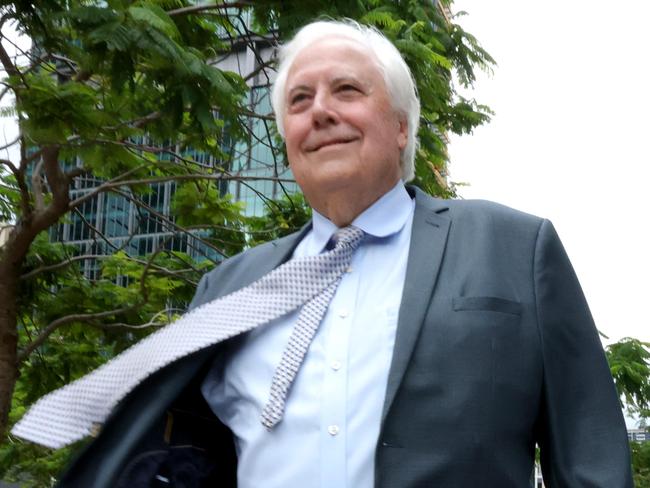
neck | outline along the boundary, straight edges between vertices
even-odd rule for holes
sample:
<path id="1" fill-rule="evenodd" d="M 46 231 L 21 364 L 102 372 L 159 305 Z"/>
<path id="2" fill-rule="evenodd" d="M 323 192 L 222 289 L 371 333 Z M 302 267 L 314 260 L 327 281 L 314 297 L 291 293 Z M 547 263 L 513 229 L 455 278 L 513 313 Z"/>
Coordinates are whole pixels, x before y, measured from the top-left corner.
<path id="1" fill-rule="evenodd" d="M 375 202 L 371 202 L 367 204 L 351 205 L 335 205 L 313 206 L 314 209 L 334 223 L 337 227 L 342 228 L 351 224 L 355 218 Z"/>
<path id="2" fill-rule="evenodd" d="M 311 207 L 327 218 L 339 228 L 345 227 L 349 225 L 363 212 L 393 188 L 397 182 L 397 180 L 391 184 L 381 188 L 372 191 L 362 192 L 356 191 L 353 195 L 348 187 L 339 191 L 329 192 L 325 195 L 310 196 L 306 195 L 308 201 Z"/>

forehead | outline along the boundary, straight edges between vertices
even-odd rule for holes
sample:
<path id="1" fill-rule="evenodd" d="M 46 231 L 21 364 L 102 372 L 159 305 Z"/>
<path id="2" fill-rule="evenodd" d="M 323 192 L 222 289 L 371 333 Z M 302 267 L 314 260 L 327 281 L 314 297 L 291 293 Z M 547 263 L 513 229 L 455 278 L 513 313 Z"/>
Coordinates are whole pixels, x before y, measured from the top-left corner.
<path id="1" fill-rule="evenodd" d="M 369 80 L 379 79 L 383 80 L 378 61 L 371 50 L 359 42 L 349 38 L 341 37 L 333 37 L 316 41 L 308 45 L 297 54 L 288 72 L 287 79 L 287 89 L 291 89 L 292 84 L 305 82 L 311 78 L 331 75 L 332 77 L 347 76 L 352 76 Z"/>

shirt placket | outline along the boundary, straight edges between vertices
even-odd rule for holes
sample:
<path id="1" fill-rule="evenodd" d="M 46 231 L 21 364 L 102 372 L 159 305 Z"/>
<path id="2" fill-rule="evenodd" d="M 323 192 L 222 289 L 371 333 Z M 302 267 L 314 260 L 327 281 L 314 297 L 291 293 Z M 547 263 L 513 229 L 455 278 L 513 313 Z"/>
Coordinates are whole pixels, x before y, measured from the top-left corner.
<path id="1" fill-rule="evenodd" d="M 361 250 L 357 250 L 351 265 L 346 272 L 328 311 L 329 324 L 325 347 L 326 363 L 323 381 L 320 434 L 321 438 L 321 487 L 347 487 L 347 465 L 346 461 L 347 435 L 347 395 L 349 371 L 348 366 L 348 356 L 350 333 L 355 314 L 359 283 L 358 273 L 354 273 L 354 263 L 360 258 Z"/>

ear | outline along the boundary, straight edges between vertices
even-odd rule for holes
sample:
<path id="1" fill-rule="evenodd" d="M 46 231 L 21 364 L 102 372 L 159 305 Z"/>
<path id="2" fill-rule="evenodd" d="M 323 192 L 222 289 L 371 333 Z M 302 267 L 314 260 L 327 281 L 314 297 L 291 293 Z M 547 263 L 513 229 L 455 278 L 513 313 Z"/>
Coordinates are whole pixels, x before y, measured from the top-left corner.
<path id="1" fill-rule="evenodd" d="M 404 150 L 405 146 L 407 145 L 408 139 L 408 122 L 404 116 L 400 116 L 398 122 L 399 126 L 399 130 L 398 134 L 397 139 L 398 146 L 400 151 Z"/>

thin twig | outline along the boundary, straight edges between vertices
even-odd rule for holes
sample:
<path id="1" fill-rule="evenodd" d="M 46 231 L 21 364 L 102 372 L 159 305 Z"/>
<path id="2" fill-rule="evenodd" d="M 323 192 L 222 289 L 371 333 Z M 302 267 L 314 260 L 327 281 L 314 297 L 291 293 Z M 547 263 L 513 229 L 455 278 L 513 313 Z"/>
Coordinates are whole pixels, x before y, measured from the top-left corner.
<path id="1" fill-rule="evenodd" d="M 79 261 L 109 259 L 113 257 L 111 254 L 86 254 L 84 255 L 72 256 L 61 262 L 49 265 L 45 265 L 34 269 L 27 273 L 21 275 L 20 280 L 26 280 L 32 278 L 37 275 L 45 272 L 52 271 L 66 267 L 75 262 Z M 179 260 L 190 268 L 175 270 L 154 264 L 151 265 L 152 269 L 165 275 L 170 276 L 178 276 L 187 273 L 194 273 L 199 271 L 184 260 Z M 135 258 L 127 254 L 126 257 L 131 261 L 140 264 L 145 265 L 148 261 Z M 193 283 L 189 280 L 182 277 L 179 278 L 188 283 Z"/>
<path id="2" fill-rule="evenodd" d="M 54 271 L 68 266 L 74 262 L 78 261 L 82 261 L 92 259 L 98 259 L 110 257 L 106 255 L 100 255 L 89 254 L 85 255 L 74 256 L 70 257 L 64 261 L 50 265 L 46 265 L 36 268 L 29 272 L 21 275 L 20 279 L 25 280 L 29 279 L 41 273 L 50 271 Z"/>
<path id="3" fill-rule="evenodd" d="M 12 146 L 18 142 L 19 142 L 20 138 L 20 135 L 13 140 L 13 141 L 6 144 L 2 146 L 0 146 L 0 150 L 4 150 Z M 1 95 L 0 97 L 1 99 Z"/>
<path id="4" fill-rule="evenodd" d="M 134 310 L 142 306 L 148 302 L 148 291 L 146 287 L 146 278 L 152 262 L 160 251 L 158 248 L 150 257 L 143 270 L 140 280 L 140 294 L 142 298 L 137 303 L 107 311 L 94 313 L 76 314 L 72 314 L 62 317 L 51 322 L 40 332 L 38 336 L 25 347 L 17 356 L 17 364 L 19 365 L 36 349 L 45 342 L 50 335 L 61 326 L 74 322 L 90 322 L 94 320 L 121 314 Z"/>
<path id="5" fill-rule="evenodd" d="M 81 211 L 76 207 L 72 209 L 79 217 L 86 226 L 90 229 L 92 233 L 98 235 L 101 239 L 110 245 L 115 249 L 117 249 L 117 247 L 113 245 L 109 240 L 107 236 L 99 229 L 88 221 Z M 96 241 L 96 237 L 97 236 L 93 235 L 93 241 Z"/>
<path id="6" fill-rule="evenodd" d="M 101 184 L 86 194 L 70 202 L 69 207 L 73 208 L 78 206 L 85 201 L 100 193 L 113 190 L 117 188 L 135 185 L 150 184 L 172 181 L 198 180 L 223 181 L 235 180 L 240 181 L 244 180 L 249 181 L 273 181 L 285 183 L 291 183 L 295 181 L 291 179 L 283 179 L 275 177 L 248 176 L 224 175 L 187 174 L 185 175 L 171 175 L 163 177 L 128 180 L 108 182 Z"/>
<path id="7" fill-rule="evenodd" d="M 148 212 L 159 218 L 161 222 L 171 229 L 172 228 L 182 233 L 187 233 L 185 229 L 178 225 L 162 214 L 136 197 L 120 190 L 114 189 L 114 192 L 123 196 L 133 202 L 139 207 L 144 209 Z M 227 257 L 225 253 L 211 243 L 200 237 L 195 235 L 191 236 L 206 246 L 212 249 L 222 256 Z"/>
<path id="8" fill-rule="evenodd" d="M 155 163 L 151 162 L 147 162 L 147 164 L 140 165 L 130 169 L 106 182 L 103 184 L 109 184 L 119 182 L 122 178 L 126 178 L 138 171 L 144 169 L 148 166 Z M 69 208 L 72 208 L 78 206 L 85 201 L 92 198 L 103 190 L 97 190 L 98 186 L 96 188 L 80 197 L 70 202 Z"/>
<path id="9" fill-rule="evenodd" d="M 276 60 L 272 58 L 262 63 L 260 63 L 257 68 L 256 68 L 243 78 L 245 82 L 248 81 L 253 78 L 262 71 L 266 69 L 266 68 L 270 68 L 276 61 Z"/>
<path id="10" fill-rule="evenodd" d="M 80 314 L 73 314 L 62 317 L 53 321 L 45 327 L 33 341 L 29 344 L 18 354 L 17 363 L 20 364 L 36 349 L 42 345 L 45 341 L 55 330 L 64 325 L 74 322 L 86 322 L 98 319 L 128 312 L 145 304 L 143 302 L 103 312 Z"/>
<path id="11" fill-rule="evenodd" d="M 119 328 L 136 329 L 144 329 L 150 327 L 162 327 L 167 325 L 171 322 L 156 323 L 156 319 L 161 316 L 166 315 L 173 312 L 184 313 L 185 311 L 184 309 L 176 308 L 167 308 L 158 312 L 147 322 L 143 324 L 138 325 L 134 325 L 123 323 L 115 323 L 98 325 L 99 328 L 106 329 Z"/>
<path id="12" fill-rule="evenodd" d="M 53 53 L 49 55 L 56 60 L 64 62 L 72 71 L 76 73 L 78 71 L 77 66 L 77 64 L 71 59 L 61 55 Z M 66 76 L 70 76 L 69 74 Z"/>
<path id="13" fill-rule="evenodd" d="M 135 128 L 141 128 L 149 122 L 159 119 L 162 115 L 162 112 L 156 111 L 144 116 L 140 117 L 136 119 L 131 120 L 122 122 L 115 126 L 109 126 L 103 129 L 111 131 L 122 127 L 129 126 Z"/>
<path id="14" fill-rule="evenodd" d="M 180 8 L 168 11 L 167 12 L 168 16 L 173 16 L 195 14 L 204 12 L 212 10 L 222 10 L 230 8 L 243 8 L 253 6 L 253 2 L 239 1 L 240 2 L 225 3 L 221 4 L 203 5 L 198 5 Z"/>
<path id="15" fill-rule="evenodd" d="M 274 121 L 276 120 L 274 115 L 269 114 L 267 115 L 259 114 L 255 112 L 249 110 L 243 109 L 239 109 L 238 112 L 242 115 L 247 116 L 245 117 L 255 118 L 268 121 Z"/>

